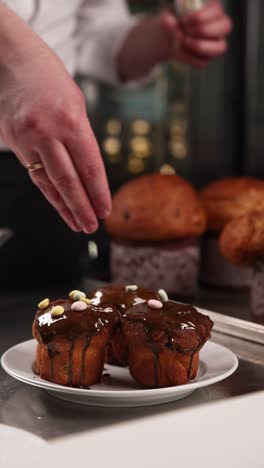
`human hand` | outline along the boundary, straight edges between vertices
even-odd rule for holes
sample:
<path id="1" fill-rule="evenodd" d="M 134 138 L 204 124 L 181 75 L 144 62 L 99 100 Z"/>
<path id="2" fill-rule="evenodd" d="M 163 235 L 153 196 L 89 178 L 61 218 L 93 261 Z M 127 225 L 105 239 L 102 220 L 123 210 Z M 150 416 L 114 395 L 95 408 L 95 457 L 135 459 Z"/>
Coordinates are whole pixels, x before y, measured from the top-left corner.
<path id="1" fill-rule="evenodd" d="M 104 218 L 110 213 L 111 207 L 110 194 L 103 164 L 98 146 L 86 114 L 85 100 L 80 90 L 74 82 L 59 59 L 37 35 L 10 10 L 1 5 L 0 34 L 0 132 L 3 140 L 17 156 L 20 162 L 25 166 L 38 162 L 42 162 L 43 168 L 29 173 L 32 180 L 58 212 L 71 229 L 88 233 L 95 231 L 98 226 L 97 218 Z M 5 50 L 9 50 L 9 53 L 1 53 Z"/>
<path id="2" fill-rule="evenodd" d="M 157 15 L 148 17 L 137 23 L 131 30 L 125 40 L 119 54 L 117 63 L 118 67 L 118 73 L 121 80 L 127 81 L 141 78 L 148 74 L 155 65 L 170 60 L 174 60 L 200 68 L 206 66 L 211 58 L 217 57 L 225 53 L 227 49 L 227 37 L 232 29 L 232 21 L 224 12 L 223 8 L 219 0 L 210 0 L 206 6 L 200 10 L 189 15 L 182 19 L 177 19 L 175 15 L 171 10 L 167 9 Z"/>
<path id="3" fill-rule="evenodd" d="M 161 44 L 160 53 L 164 60 L 174 59 L 180 62 L 192 65 L 199 68 L 207 65 L 210 59 L 223 55 L 227 50 L 227 37 L 230 33 L 232 29 L 232 21 L 225 13 L 219 0 L 211 0 L 200 10 L 192 13 L 181 19 L 177 19 L 173 13 L 167 11 L 160 13 L 160 19 L 161 27 L 164 33 L 164 40 Z"/>

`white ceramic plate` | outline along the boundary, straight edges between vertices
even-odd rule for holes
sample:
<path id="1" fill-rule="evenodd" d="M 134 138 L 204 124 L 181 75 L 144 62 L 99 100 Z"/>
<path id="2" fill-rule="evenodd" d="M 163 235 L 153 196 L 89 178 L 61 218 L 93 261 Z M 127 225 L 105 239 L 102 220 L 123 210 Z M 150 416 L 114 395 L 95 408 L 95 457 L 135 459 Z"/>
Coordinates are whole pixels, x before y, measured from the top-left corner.
<path id="1" fill-rule="evenodd" d="M 237 368 L 238 364 L 238 360 L 234 353 L 224 347 L 209 341 L 200 352 L 200 363 L 197 378 L 193 381 L 185 385 L 170 387 L 159 389 L 143 389 L 136 384 L 131 377 L 127 368 L 120 368 L 115 366 L 105 365 L 104 374 L 110 374 L 109 382 L 96 384 L 88 390 L 63 386 L 52 383 L 42 379 L 35 375 L 32 370 L 32 364 L 35 358 L 36 343 L 34 339 L 19 344 L 11 348 L 5 352 L 1 359 L 1 364 L 5 371 L 13 377 L 27 384 L 42 388 L 58 398 L 76 403 L 94 406 L 109 407 L 132 407 L 147 406 L 171 402 L 186 397 L 199 388 L 213 384 L 226 378 L 232 374 Z"/>

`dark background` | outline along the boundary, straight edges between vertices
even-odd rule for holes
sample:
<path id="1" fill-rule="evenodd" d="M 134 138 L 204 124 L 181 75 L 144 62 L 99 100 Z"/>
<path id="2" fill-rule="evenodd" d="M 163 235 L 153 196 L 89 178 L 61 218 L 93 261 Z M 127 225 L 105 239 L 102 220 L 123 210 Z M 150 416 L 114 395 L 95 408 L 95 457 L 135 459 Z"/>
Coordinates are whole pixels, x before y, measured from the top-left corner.
<path id="1" fill-rule="evenodd" d="M 101 143 L 113 191 L 125 180 L 141 173 L 159 169 L 165 163 L 172 165 L 176 172 L 186 177 L 199 187 L 211 180 L 221 176 L 246 174 L 260 177 L 264 177 L 264 167 L 262 151 L 262 143 L 264 108 L 264 41 L 261 27 L 264 20 L 264 4 L 259 0 L 223 0 L 223 5 L 234 21 L 234 29 L 229 42 L 229 51 L 224 57 L 213 61 L 206 70 L 198 71 L 175 64 L 164 66 L 154 81 L 143 89 L 135 91 L 115 90 L 103 85 L 94 84 L 97 88 L 97 106 L 90 105 L 88 96 L 88 112 L 93 120 L 96 132 Z M 130 139 L 134 136 L 131 130 L 131 122 L 142 118 L 152 124 L 152 132 L 147 136 L 152 144 L 152 154 L 144 160 L 142 164 L 128 164 L 131 157 Z M 122 119 L 123 129 L 119 136 L 121 143 L 121 154 L 115 158 L 105 152 L 104 143 L 109 136 L 106 129 L 108 120 L 113 119 Z M 179 155 L 172 155 L 170 149 L 170 123 L 176 119 L 185 128 L 184 135 L 178 135 Z M 166 2 L 150 0 L 140 1 L 130 0 L 132 12 L 153 12 Z M 89 89 L 87 78 L 80 81 L 84 86 L 84 90 Z"/>
<path id="2" fill-rule="evenodd" d="M 113 192 L 126 180 L 150 171 L 175 172 L 187 178 L 199 188 L 209 181 L 224 176 L 245 174 L 260 177 L 264 177 L 263 146 L 264 124 L 264 36 L 262 30 L 264 19 L 264 2 L 259 0 L 224 0 L 223 4 L 234 21 L 234 29 L 229 42 L 229 51 L 225 56 L 211 62 L 207 69 L 199 72 L 173 62 L 158 68 L 153 79 L 140 89 L 114 88 L 93 81 L 88 77 L 76 77 L 87 99 L 87 110 L 101 148 L 111 188 Z M 0 166 L 0 227 L 8 227 L 14 230 L 14 236 L 0 251 L 0 290 L 37 287 L 60 283 L 65 285 L 67 281 L 75 287 L 77 279 L 84 275 L 99 275 L 108 271 L 109 240 L 102 226 L 93 237 L 71 233 L 54 211 L 30 181 L 25 171 L 16 160 L 8 155 L 1 155 Z M 131 13 L 155 12 L 167 2 L 130 0 Z M 97 243 L 99 250 L 99 264 L 92 262 L 89 253 L 94 247 L 91 241 Z"/>

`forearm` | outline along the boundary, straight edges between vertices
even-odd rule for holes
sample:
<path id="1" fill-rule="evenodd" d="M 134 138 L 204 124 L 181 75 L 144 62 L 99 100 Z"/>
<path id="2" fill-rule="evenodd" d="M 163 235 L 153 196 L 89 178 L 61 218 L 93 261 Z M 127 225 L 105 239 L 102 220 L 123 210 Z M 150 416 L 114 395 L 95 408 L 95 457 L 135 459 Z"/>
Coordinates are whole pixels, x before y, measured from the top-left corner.
<path id="1" fill-rule="evenodd" d="M 0 133 L 7 146 L 14 152 L 23 166 L 28 168 L 37 163 L 37 170 L 29 170 L 29 175 L 34 183 L 58 212 L 71 229 L 88 233 L 95 231 L 98 226 L 97 217 L 103 218 L 110 214 L 111 202 L 105 171 L 98 146 L 88 121 L 84 97 L 62 63 L 51 49 L 14 13 L 0 3 Z"/>
<path id="2" fill-rule="evenodd" d="M 42 46 L 43 42 L 39 36 L 14 12 L 5 5 L 0 2 L 0 84 L 1 88 L 6 82 L 8 82 L 18 67 L 21 73 L 25 71 L 25 78 L 29 70 L 27 65 L 33 57 L 34 60 L 44 54 L 49 55 L 50 51 L 47 45 L 44 50 Z"/>
<path id="3" fill-rule="evenodd" d="M 28 31 L 29 27 L 10 9 L 2 3 L 0 3 L 0 65 L 3 67 L 8 67 L 8 64 L 20 58 L 20 53 L 24 55 L 27 49 L 27 43 Z"/>
<path id="4" fill-rule="evenodd" d="M 118 72 L 120 80 L 124 82 L 139 79 L 147 75 L 155 65 L 165 60 L 162 47 L 161 47 L 164 41 L 164 33 L 157 23 L 156 17 L 150 17 L 144 19 L 135 25 L 128 34 L 120 51 L 118 58 Z M 156 32 L 154 37 L 152 33 L 153 30 Z"/>

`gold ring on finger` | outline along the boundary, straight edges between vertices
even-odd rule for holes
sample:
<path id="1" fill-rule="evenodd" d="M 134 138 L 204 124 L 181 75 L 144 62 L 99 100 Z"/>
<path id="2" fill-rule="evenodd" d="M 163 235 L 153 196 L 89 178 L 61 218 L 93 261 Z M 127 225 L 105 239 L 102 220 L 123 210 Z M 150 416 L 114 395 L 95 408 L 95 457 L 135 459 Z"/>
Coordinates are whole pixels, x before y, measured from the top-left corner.
<path id="1" fill-rule="evenodd" d="M 44 168 L 43 164 L 40 162 L 35 162 L 37 163 L 33 163 L 26 166 L 28 171 L 31 172 L 38 171 L 36 170 L 42 169 Z"/>

